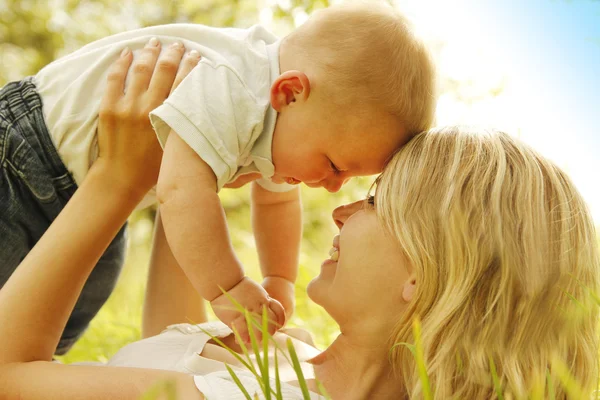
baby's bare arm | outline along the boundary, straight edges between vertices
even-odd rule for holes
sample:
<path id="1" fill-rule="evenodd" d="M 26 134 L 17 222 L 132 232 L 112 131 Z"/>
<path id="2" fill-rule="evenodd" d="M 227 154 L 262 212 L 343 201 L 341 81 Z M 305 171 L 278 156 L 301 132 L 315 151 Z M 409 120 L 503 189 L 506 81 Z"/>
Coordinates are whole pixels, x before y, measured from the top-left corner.
<path id="1" fill-rule="evenodd" d="M 268 191 L 256 183 L 252 183 L 252 224 L 258 251 L 261 268 L 264 277 L 275 276 L 294 282 L 297 276 L 299 251 L 302 232 L 302 209 L 299 188 L 297 187 L 288 192 L 277 193 Z"/>
<path id="2" fill-rule="evenodd" d="M 142 326 L 142 337 L 144 338 L 158 334 L 164 330 L 168 325 L 185 322 L 200 323 L 207 321 L 205 302 L 191 283 L 175 259 L 167 243 L 160 213 L 158 212 L 155 221 L 155 228 L 143 311 Z"/>
<path id="3" fill-rule="evenodd" d="M 157 193 L 164 229 L 168 243 L 176 260 L 184 271 L 192 284 L 202 297 L 210 301 L 216 316 L 231 327 L 237 329 L 244 341 L 249 341 L 249 335 L 243 314 L 231 310 L 232 305 L 227 296 L 223 295 L 221 289 L 228 291 L 230 296 L 252 313 L 260 316 L 263 307 L 267 307 L 267 316 L 271 323 L 268 330 L 272 334 L 285 320 L 283 307 L 277 302 L 269 298 L 266 291 L 259 285 L 244 277 L 244 272 L 232 249 L 226 225 L 225 214 L 217 194 L 217 181 L 212 169 L 172 130 L 167 140 L 158 181 Z"/>
<path id="4" fill-rule="evenodd" d="M 252 191 L 252 224 L 260 261 L 261 269 L 264 279 L 263 286 L 269 294 L 283 305 L 286 315 L 286 320 L 290 318 L 294 310 L 295 304 L 295 294 L 294 285 L 298 272 L 299 250 L 302 232 L 302 208 L 299 188 L 297 187 L 288 192 L 278 193 L 268 191 L 257 184 L 253 182 Z"/>
<path id="5" fill-rule="evenodd" d="M 220 287 L 227 291 L 243 279 L 244 273 L 242 266 L 234 254 L 227 231 L 225 214 L 217 194 L 217 181 L 212 169 L 172 130 L 166 143 L 158 181 L 157 194 L 167 240 L 175 258 L 185 272 L 195 288 L 205 299 L 211 301 L 221 294 Z"/>

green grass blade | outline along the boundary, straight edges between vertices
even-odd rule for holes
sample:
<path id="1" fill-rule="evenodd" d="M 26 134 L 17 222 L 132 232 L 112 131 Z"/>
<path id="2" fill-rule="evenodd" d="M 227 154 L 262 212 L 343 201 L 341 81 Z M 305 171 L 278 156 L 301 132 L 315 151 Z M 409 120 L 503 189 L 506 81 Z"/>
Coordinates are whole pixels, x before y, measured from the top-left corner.
<path id="1" fill-rule="evenodd" d="M 292 365 L 292 361 L 291 360 L 287 355 L 285 351 L 285 349 L 281 348 L 274 338 L 271 336 L 270 335 L 270 339 L 273 344 L 275 348 L 275 351 L 279 350 L 280 354 L 285 358 L 288 363 L 288 364 Z"/>
<path id="2" fill-rule="evenodd" d="M 269 374 L 270 374 L 269 369 L 268 345 L 269 341 L 268 320 L 267 308 L 263 305 L 262 314 L 262 325 L 261 329 L 263 349 L 263 364 L 262 368 L 263 372 L 263 380 L 265 388 L 265 394 L 266 400 L 271 400 L 271 393 L 272 391 L 270 383 Z"/>
<path id="3" fill-rule="evenodd" d="M 227 370 L 234 381 L 242 393 L 243 393 L 247 400 L 252 400 L 252 398 L 239 379 L 232 369 L 228 364 L 225 364 Z"/>
<path id="4" fill-rule="evenodd" d="M 306 381 L 302 370 L 300 364 L 297 354 L 293 345 L 292 341 L 289 337 L 287 340 L 287 346 L 292 362 L 293 368 L 298 378 L 298 382 L 300 386 L 303 396 L 304 400 L 310 400 L 310 396 Z"/>
<path id="5" fill-rule="evenodd" d="M 259 347 L 258 346 L 258 340 L 254 332 L 252 321 L 250 314 L 246 309 L 243 313 L 245 318 L 252 348 L 254 354 L 260 371 L 264 374 L 264 372 L 262 369 L 263 365 L 262 364 Z"/>
<path id="6" fill-rule="evenodd" d="M 545 399 L 544 394 L 545 396 L 544 390 L 545 392 L 545 379 L 540 381 L 536 379 L 532 384 L 532 386 L 529 395 L 528 393 L 528 398 L 531 400 L 543 400 Z"/>
<path id="7" fill-rule="evenodd" d="M 563 293 L 573 302 L 579 307 L 584 310 L 587 310 L 583 303 L 576 298 L 570 293 L 565 290 L 562 290 Z"/>
<path id="8" fill-rule="evenodd" d="M 320 381 L 315 379 L 316 384 L 319 391 L 322 396 L 325 397 L 326 400 L 331 400 L 331 397 L 326 390 Z"/>
<path id="9" fill-rule="evenodd" d="M 568 367 L 566 366 L 564 362 L 557 358 L 552 360 L 552 371 L 555 373 L 569 398 L 578 399 L 582 399 L 586 398 L 583 390 L 569 371 Z"/>
<path id="10" fill-rule="evenodd" d="M 413 321 L 413 334 L 415 339 L 414 354 L 420 381 L 423 387 L 423 398 L 426 400 L 432 400 L 433 398 L 430 386 L 429 378 L 427 372 L 426 366 L 424 358 L 423 347 L 421 333 L 421 327 L 420 320 L 416 317 Z"/>
<path id="11" fill-rule="evenodd" d="M 596 305 L 600 305 L 600 296 L 596 293 L 593 291 L 588 289 L 588 292 L 590 296 Z"/>
<path id="12" fill-rule="evenodd" d="M 413 344 L 405 342 L 400 342 L 395 344 L 391 347 L 390 352 L 396 347 L 403 346 L 407 347 L 411 352 L 414 355 L 412 356 L 416 356 L 416 352 L 415 347 Z"/>
<path id="13" fill-rule="evenodd" d="M 555 400 L 554 383 L 554 381 L 551 375 L 549 370 L 547 368 L 546 374 L 546 378 L 548 390 L 548 400 Z"/>
<path id="14" fill-rule="evenodd" d="M 277 400 L 283 400 L 282 394 L 281 391 L 281 384 L 279 371 L 278 356 L 278 349 L 274 349 L 274 358 L 275 380 L 275 386 L 276 384 L 275 395 Z"/>
<path id="15" fill-rule="evenodd" d="M 140 400 L 154 400 L 160 398 L 164 398 L 165 393 L 167 400 L 177 400 L 177 390 L 175 382 L 172 380 L 167 380 L 165 381 L 159 381 L 144 393 L 140 398 Z"/>
<path id="16" fill-rule="evenodd" d="M 242 352 L 246 358 L 247 362 L 251 365 L 251 370 L 257 373 L 251 358 L 250 353 L 246 345 L 243 341 L 237 329 L 232 329 L 234 336 L 242 351 Z"/>
<path id="17" fill-rule="evenodd" d="M 490 371 L 492 376 L 492 379 L 494 387 L 497 397 L 500 400 L 504 400 L 503 396 L 502 389 L 499 377 L 498 376 L 496 367 L 492 356 L 489 356 Z"/>
<path id="18" fill-rule="evenodd" d="M 268 378 L 268 371 L 265 372 L 263 369 L 263 365 L 258 344 L 258 340 L 254 332 L 254 327 L 252 322 L 252 318 L 246 309 L 243 314 L 245 318 L 253 352 L 255 356 L 258 367 L 260 371 L 260 378 L 258 381 L 265 396 L 268 400 L 270 400 L 270 387 L 268 390 L 266 386 L 270 386 Z"/>
<path id="19" fill-rule="evenodd" d="M 258 375 L 247 353 L 247 350 L 244 345 L 240 345 L 244 354 L 248 357 L 248 361 L 244 360 L 239 354 L 230 348 L 223 342 L 219 338 L 212 335 L 207 331 L 199 327 L 201 331 L 211 337 L 217 344 L 225 349 L 251 372 L 256 376 Z"/>
<path id="20" fill-rule="evenodd" d="M 262 319 L 262 329 L 261 329 L 263 349 L 263 356 L 264 354 L 263 361 L 264 361 L 263 370 L 268 371 L 268 346 L 269 340 L 268 323 L 268 319 L 267 308 L 263 306 Z"/>

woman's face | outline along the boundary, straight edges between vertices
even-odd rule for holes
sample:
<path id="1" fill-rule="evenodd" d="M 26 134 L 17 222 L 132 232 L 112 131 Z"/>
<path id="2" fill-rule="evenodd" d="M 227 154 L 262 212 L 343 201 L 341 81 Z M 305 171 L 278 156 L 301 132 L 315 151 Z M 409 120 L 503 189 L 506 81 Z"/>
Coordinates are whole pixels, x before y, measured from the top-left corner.
<path id="1" fill-rule="evenodd" d="M 337 208 L 332 216 L 340 228 L 340 235 L 333 239 L 333 248 L 331 253 L 338 252 L 338 259 L 334 256 L 324 261 L 319 275 L 311 281 L 307 289 L 309 297 L 324 308 L 343 328 L 345 324 L 355 321 L 361 323 L 366 322 L 365 318 L 372 322 L 396 322 L 397 318 L 389 318 L 403 311 L 411 297 L 414 285 L 407 260 L 398 242 L 381 225 L 373 207 L 365 201 L 361 201 Z M 409 290 L 410 298 L 405 297 Z"/>

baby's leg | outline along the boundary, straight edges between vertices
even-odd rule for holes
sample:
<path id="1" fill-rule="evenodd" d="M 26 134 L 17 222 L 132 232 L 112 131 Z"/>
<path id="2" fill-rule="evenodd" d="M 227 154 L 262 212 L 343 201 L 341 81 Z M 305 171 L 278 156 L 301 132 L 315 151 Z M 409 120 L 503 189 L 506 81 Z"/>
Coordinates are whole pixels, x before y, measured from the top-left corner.
<path id="1" fill-rule="evenodd" d="M 41 101 L 32 82 L 25 80 L 8 84 L 0 90 L 0 285 L 1 288 L 78 188 L 57 153 L 44 124 Z M 110 295 L 121 269 L 125 243 L 123 229 L 113 242 L 88 280 L 64 332 L 57 353 L 62 355 L 83 332 L 91 320 Z M 50 254 L 49 257 L 60 257 L 60 254 Z M 66 236 L 64 240 L 78 240 Z"/>

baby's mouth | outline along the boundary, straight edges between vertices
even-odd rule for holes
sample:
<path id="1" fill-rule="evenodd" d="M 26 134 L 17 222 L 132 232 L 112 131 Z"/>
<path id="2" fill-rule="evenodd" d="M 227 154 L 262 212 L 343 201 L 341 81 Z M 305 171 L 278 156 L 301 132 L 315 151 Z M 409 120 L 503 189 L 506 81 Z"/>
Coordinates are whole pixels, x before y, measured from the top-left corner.
<path id="1" fill-rule="evenodd" d="M 297 184 L 301 183 L 301 181 L 296 179 L 292 177 L 289 177 L 285 178 L 286 183 L 293 185 L 297 185 Z"/>

